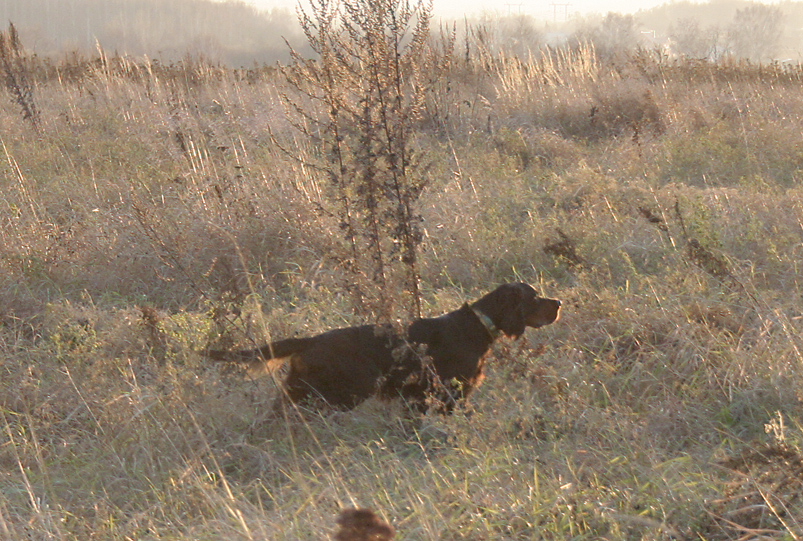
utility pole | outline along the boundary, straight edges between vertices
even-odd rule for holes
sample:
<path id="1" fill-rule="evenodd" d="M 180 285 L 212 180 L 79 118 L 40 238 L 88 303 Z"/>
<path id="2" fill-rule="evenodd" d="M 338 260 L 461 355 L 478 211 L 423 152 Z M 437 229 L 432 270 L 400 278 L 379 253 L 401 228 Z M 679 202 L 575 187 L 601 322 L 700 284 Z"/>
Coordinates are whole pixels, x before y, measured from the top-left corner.
<path id="1" fill-rule="evenodd" d="M 553 22 L 557 22 L 559 8 L 563 7 L 563 20 L 564 22 L 568 20 L 568 8 L 573 4 L 569 3 L 553 3 L 549 4 L 553 7 Z"/>

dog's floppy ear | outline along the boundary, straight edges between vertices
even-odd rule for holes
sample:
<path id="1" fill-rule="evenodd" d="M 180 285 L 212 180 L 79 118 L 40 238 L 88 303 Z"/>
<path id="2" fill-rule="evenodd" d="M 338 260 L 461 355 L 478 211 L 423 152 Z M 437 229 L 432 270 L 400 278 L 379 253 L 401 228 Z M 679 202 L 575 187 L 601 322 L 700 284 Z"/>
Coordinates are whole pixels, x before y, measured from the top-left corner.
<path id="1" fill-rule="evenodd" d="M 524 334 L 526 326 L 526 310 L 525 306 L 529 297 L 534 296 L 534 291 L 532 287 L 527 284 L 521 283 L 510 283 L 498 288 L 500 295 L 499 299 L 501 320 L 497 326 L 509 337 L 516 338 Z"/>

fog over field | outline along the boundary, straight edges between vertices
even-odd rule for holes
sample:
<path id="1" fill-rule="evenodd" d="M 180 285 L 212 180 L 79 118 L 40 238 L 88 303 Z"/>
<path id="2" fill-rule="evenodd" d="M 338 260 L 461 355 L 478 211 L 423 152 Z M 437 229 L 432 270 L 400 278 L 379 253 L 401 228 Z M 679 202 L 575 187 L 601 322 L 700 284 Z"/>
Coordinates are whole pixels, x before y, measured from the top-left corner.
<path id="1" fill-rule="evenodd" d="M 711 59 L 727 54 L 764 62 L 772 60 L 797 61 L 802 49 L 803 3 L 762 4 L 738 0 L 724 0 L 710 3 L 673 2 L 664 4 L 611 3 L 508 3 L 491 6 L 475 3 L 434 2 L 434 23 L 439 26 L 454 24 L 458 34 L 463 36 L 480 26 L 491 27 L 494 47 L 511 46 L 518 52 L 536 51 L 546 45 L 556 45 L 573 39 L 591 41 L 602 47 L 661 49 L 669 53 Z M 108 51 L 137 56 L 142 55 L 168 62 L 190 55 L 198 55 L 233 66 L 243 66 L 289 60 L 286 41 L 303 52 L 305 44 L 298 25 L 293 2 L 215 2 L 208 0 L 73 0 L 58 2 L 47 0 L 0 0 L 0 20 L 15 23 L 27 48 L 41 55 L 56 55 L 79 51 L 93 51 L 99 46 Z"/>
<path id="2" fill-rule="evenodd" d="M 799 61 L 802 3 L 672 3 L 636 12 L 541 18 L 532 13 L 480 13 L 447 26 L 424 5 L 397 0 L 340 0 L 341 11 L 321 10 L 298 22 L 291 11 L 198 0 L 0 0 L 0 540 L 339 541 L 337 515 L 351 507 L 369 508 L 396 529 L 396 541 L 799 540 L 803 538 L 803 68 Z M 459 308 L 474 331 L 453 333 L 452 317 L 394 348 L 386 379 L 369 367 L 384 330 L 331 349 L 259 379 L 230 353 L 276 342 L 298 345 L 333 329 L 377 323 L 400 333 L 416 317 L 436 317 Z M 561 304 L 561 318 L 518 338 L 499 336 L 529 317 L 513 296 L 461 309 L 511 281 L 524 282 Z M 388 394 L 346 411 L 303 393 L 348 382 Z M 498 337 L 483 366 L 484 383 L 461 400 L 480 375 L 434 358 Z M 428 412 L 405 403 L 405 388 L 426 392 Z M 287 404 L 282 380 L 292 377 L 303 389 Z"/>
<path id="3" fill-rule="evenodd" d="M 631 13 L 649 10 L 669 2 L 662 0 L 576 0 L 571 2 L 562 0 L 557 1 L 547 0 L 514 0 L 497 3 L 489 2 L 485 0 L 436 0 L 433 5 L 433 12 L 436 17 L 459 19 L 478 16 L 484 13 L 497 15 L 522 14 L 545 20 L 562 20 L 566 17 L 583 16 L 593 14 L 604 14 L 608 12 Z M 271 10 L 275 8 L 295 9 L 299 4 L 306 8 L 309 4 L 308 0 L 245 0 L 246 4 L 252 5 L 262 10 Z M 777 2 L 763 2 L 770 4 L 777 4 Z"/>

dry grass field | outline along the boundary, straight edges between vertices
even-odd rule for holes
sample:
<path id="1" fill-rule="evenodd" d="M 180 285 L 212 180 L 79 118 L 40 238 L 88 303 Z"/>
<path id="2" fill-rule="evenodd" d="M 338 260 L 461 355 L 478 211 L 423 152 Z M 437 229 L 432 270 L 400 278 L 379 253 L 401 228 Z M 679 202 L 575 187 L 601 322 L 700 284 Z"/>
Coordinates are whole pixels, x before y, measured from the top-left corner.
<path id="1" fill-rule="evenodd" d="M 340 509 L 356 506 L 373 508 L 406 540 L 599 539 L 803 539 L 803 68 L 675 61 L 645 53 L 603 64 L 589 47 L 521 60 L 503 55 L 453 59 L 427 94 L 409 140 L 426 183 L 416 204 L 422 235 L 418 259 L 424 315 L 447 312 L 507 281 L 522 280 L 565 302 L 561 321 L 496 349 L 485 384 L 472 397 L 469 410 L 445 418 L 430 414 L 414 427 L 401 422 L 401 406 L 372 400 L 352 412 L 311 412 L 285 422 L 267 421 L 277 383 L 212 366 L 198 353 L 210 344 L 234 346 L 365 322 L 371 315 L 355 315 L 342 258 L 343 226 L 320 208 L 328 181 L 309 166 L 318 148 L 296 130 L 281 96 L 293 90 L 275 68 L 235 70 L 189 60 L 172 66 L 108 56 L 35 64 L 31 95 L 0 91 L 0 535 L 3 539 L 314 540 L 330 538 Z M 25 101 L 35 105 L 34 117 L 22 114 Z"/>

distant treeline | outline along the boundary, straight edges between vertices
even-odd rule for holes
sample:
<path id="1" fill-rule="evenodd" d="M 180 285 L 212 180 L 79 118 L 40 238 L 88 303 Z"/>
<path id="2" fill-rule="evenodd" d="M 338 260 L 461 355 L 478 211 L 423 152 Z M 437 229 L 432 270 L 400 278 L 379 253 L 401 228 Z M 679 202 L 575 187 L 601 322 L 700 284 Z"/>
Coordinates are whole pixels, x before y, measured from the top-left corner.
<path id="1" fill-rule="evenodd" d="M 219 2 L 206 0 L 0 0 L 0 29 L 11 21 L 18 30 L 26 49 L 39 55 L 52 57 L 74 52 L 85 53 L 100 47 L 106 52 L 120 55 L 147 56 L 166 65 L 191 55 L 238 68 L 289 61 L 289 50 L 285 40 L 302 53 L 308 49 L 295 13 L 284 9 L 261 11 L 238 0 Z M 591 43 L 601 57 L 632 51 L 638 48 L 661 51 L 671 55 L 710 60 L 733 57 L 764 63 L 774 60 L 798 61 L 803 45 L 803 2 L 786 2 L 770 5 L 744 0 L 716 0 L 706 3 L 675 1 L 633 14 L 575 16 L 566 21 L 539 21 L 526 14 L 495 15 L 487 13 L 471 16 L 456 23 L 458 40 L 466 42 L 466 50 L 473 49 L 495 53 L 501 50 L 523 57 L 549 46 Z"/>
<path id="2" fill-rule="evenodd" d="M 295 46 L 304 47 L 295 13 L 285 10 L 260 11 L 241 2 L 215 2 L 204 0 L 0 0 L 0 20 L 5 26 L 10 22 L 16 26 L 27 49 L 41 55 L 55 55 L 99 47 L 121 54 L 146 55 L 167 62 L 176 60 L 188 55 L 199 55 L 234 66 L 242 66 L 286 60 L 289 56 L 285 39 Z"/>
<path id="3" fill-rule="evenodd" d="M 468 19 L 470 34 L 481 48 L 491 51 L 501 50 L 526 58 L 528 54 L 551 47 L 567 45 L 576 48 L 585 44 L 593 45 L 596 55 L 604 59 L 639 50 L 656 51 L 663 55 L 711 61 L 729 58 L 767 64 L 772 61 L 795 62 L 799 60 L 803 45 L 803 2 L 785 2 L 778 4 L 766 4 L 744 0 L 716 0 L 706 3 L 694 3 L 686 1 L 674 1 L 649 10 L 641 10 L 634 14 L 610 13 L 571 17 L 565 21 L 543 22 L 522 14 L 513 14 L 490 16 L 486 14 Z"/>

